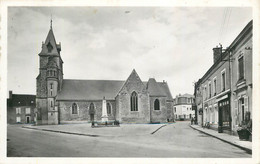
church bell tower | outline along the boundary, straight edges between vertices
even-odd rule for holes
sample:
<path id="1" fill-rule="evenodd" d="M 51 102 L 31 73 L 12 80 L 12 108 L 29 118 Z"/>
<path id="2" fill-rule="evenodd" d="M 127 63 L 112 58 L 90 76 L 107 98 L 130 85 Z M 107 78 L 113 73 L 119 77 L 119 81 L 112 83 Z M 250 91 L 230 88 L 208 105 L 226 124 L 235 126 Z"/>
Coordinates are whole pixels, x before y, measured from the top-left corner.
<path id="1" fill-rule="evenodd" d="M 36 124 L 59 124 L 59 116 L 58 105 L 56 101 L 57 94 L 61 89 L 63 77 L 63 62 L 60 55 L 61 47 L 61 43 L 57 44 L 54 35 L 52 27 L 52 19 L 49 31 L 46 40 L 42 44 L 42 49 L 39 54 L 39 74 L 36 79 L 37 84 L 36 95 L 36 106 L 37 110 L 36 114 L 37 119 Z"/>

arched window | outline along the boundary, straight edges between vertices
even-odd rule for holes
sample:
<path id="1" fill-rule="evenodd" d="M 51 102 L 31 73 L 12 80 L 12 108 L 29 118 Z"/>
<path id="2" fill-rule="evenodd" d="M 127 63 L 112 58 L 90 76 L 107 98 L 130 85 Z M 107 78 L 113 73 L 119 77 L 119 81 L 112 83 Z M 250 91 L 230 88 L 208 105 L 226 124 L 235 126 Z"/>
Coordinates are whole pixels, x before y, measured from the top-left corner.
<path id="1" fill-rule="evenodd" d="M 90 114 L 94 114 L 95 112 L 95 107 L 93 103 L 91 103 L 89 107 L 89 112 Z"/>
<path id="2" fill-rule="evenodd" d="M 157 98 L 154 102 L 154 110 L 160 110 L 160 103 L 158 99 Z"/>
<path id="3" fill-rule="evenodd" d="M 111 114 L 111 104 L 109 103 L 107 103 L 107 114 Z"/>
<path id="4" fill-rule="evenodd" d="M 77 107 L 76 103 L 73 103 L 72 106 L 72 114 L 77 114 Z"/>
<path id="5" fill-rule="evenodd" d="M 138 111 L 138 96 L 136 92 L 134 92 L 136 91 L 132 92 L 130 102 L 131 100 L 131 111 Z"/>

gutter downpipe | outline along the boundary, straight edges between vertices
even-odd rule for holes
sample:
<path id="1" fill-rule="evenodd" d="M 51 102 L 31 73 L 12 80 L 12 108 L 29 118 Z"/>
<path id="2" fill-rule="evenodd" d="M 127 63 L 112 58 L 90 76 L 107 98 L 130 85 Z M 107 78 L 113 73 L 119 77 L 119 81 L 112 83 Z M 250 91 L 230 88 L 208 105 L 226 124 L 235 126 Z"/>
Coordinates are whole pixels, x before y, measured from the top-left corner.
<path id="1" fill-rule="evenodd" d="M 228 53 L 229 53 L 229 66 L 230 80 L 230 104 L 229 102 L 230 108 L 230 129 L 232 132 L 232 113 L 231 108 L 232 110 L 231 106 L 232 108 L 231 101 L 231 97 L 233 97 L 232 94 L 233 93 L 232 88 L 232 77 L 231 62 L 231 57 L 232 53 L 230 49 Z"/>

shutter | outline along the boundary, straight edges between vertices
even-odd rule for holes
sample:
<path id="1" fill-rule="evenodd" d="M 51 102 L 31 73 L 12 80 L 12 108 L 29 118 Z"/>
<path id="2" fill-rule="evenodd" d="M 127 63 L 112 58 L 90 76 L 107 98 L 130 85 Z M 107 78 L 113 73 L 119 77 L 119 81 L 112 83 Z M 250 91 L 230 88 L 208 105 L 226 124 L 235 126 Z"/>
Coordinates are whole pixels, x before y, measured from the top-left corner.
<path id="1" fill-rule="evenodd" d="M 244 106 L 245 112 L 248 111 L 248 96 L 245 96 L 244 99 Z"/>

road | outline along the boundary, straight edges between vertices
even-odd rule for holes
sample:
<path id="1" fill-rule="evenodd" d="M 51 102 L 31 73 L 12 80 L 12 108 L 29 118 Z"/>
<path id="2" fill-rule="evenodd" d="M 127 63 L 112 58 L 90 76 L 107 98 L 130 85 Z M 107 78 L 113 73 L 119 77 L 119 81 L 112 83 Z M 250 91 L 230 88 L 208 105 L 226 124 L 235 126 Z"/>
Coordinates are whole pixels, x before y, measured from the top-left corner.
<path id="1" fill-rule="evenodd" d="M 190 128 L 188 122 L 178 122 L 175 124 L 169 124 L 163 127 L 153 134 L 149 134 L 141 135 L 135 134 L 124 136 L 111 136 L 107 137 L 101 136 L 95 137 L 49 132 L 22 128 L 22 126 L 8 125 L 7 130 L 7 156 L 10 157 L 184 157 L 200 158 L 205 157 L 216 158 L 220 157 L 225 158 L 233 158 L 237 157 L 242 158 L 251 158 L 251 155 L 240 149 L 231 145 L 214 138 L 206 135 Z"/>

